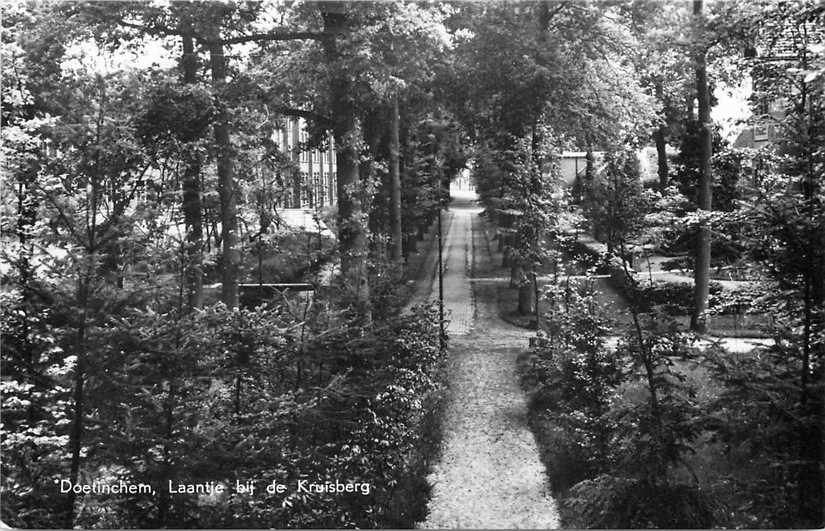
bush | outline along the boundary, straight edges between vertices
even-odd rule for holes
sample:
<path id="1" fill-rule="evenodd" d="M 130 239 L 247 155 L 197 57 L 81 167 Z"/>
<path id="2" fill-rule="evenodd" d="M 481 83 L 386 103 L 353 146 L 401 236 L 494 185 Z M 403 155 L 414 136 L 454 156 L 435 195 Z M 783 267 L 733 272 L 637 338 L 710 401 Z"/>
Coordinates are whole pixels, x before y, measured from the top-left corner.
<path id="1" fill-rule="evenodd" d="M 660 306 L 663 311 L 670 315 L 685 315 L 691 313 L 694 302 L 694 291 L 693 284 L 681 282 L 661 282 L 663 283 L 646 284 L 639 288 L 635 296 L 639 304 L 641 312 L 650 312 L 656 306 Z M 718 298 L 723 290 L 722 285 L 717 282 L 710 281 L 709 286 L 709 298 L 708 302 L 709 308 L 714 309 L 718 304 Z M 629 288 L 626 284 L 623 291 L 630 299 Z"/>
<path id="2" fill-rule="evenodd" d="M 613 389 L 621 379 L 621 373 L 615 358 L 606 348 L 605 339 L 608 332 L 606 310 L 596 300 L 593 286 L 574 282 L 562 288 L 549 286 L 545 294 L 552 307 L 547 316 L 549 333 L 540 336 L 523 369 L 522 381 L 531 394 L 529 404 L 533 417 L 533 424 L 541 429 L 545 462 L 551 473 L 552 486 L 555 491 L 562 492 L 577 482 L 594 474 L 608 460 L 606 443 L 612 426 L 600 421 L 608 407 Z"/>
<path id="3" fill-rule="evenodd" d="M 411 527 L 423 517 L 429 492 L 425 478 L 428 467 L 427 456 L 438 435 L 437 413 L 440 396 L 444 353 L 438 349 L 438 312 L 431 306 L 417 308 L 413 314 L 393 318 L 370 329 L 344 324 L 328 333 L 309 332 L 304 343 L 295 339 L 289 346 L 295 361 L 294 378 L 301 374 L 301 384 L 296 390 L 286 389 L 281 394 L 291 408 L 263 433 L 245 426 L 246 437 L 234 436 L 234 440 L 249 438 L 253 446 L 268 433 L 289 434 L 266 460 L 257 457 L 246 464 L 249 470 L 247 477 L 277 478 L 288 484 L 302 478 L 321 482 L 338 480 L 372 485 L 370 495 L 325 493 L 309 495 L 292 492 L 285 498 L 273 496 L 259 504 L 250 504 L 244 499 L 235 500 L 231 507 L 211 516 L 220 525 L 243 525 L 249 527 Z M 261 470 L 260 463 L 266 463 L 266 470 Z"/>
<path id="4" fill-rule="evenodd" d="M 582 481 L 571 489 L 570 494 L 564 501 L 568 513 L 576 516 L 567 524 L 575 528 L 664 529 L 679 529 L 710 528 L 713 524 L 712 502 L 706 494 L 692 486 L 683 484 L 651 483 L 632 478 L 619 477 L 603 474 L 591 480 Z"/>
<path id="5" fill-rule="evenodd" d="M 661 262 L 661 269 L 669 271 L 676 270 L 685 271 L 693 269 L 693 265 L 694 259 L 690 256 L 682 256 L 666 260 Z"/>
<path id="6" fill-rule="evenodd" d="M 824 442 L 822 417 L 825 407 L 822 383 L 809 384 L 807 396 L 798 371 L 798 360 L 804 355 L 799 344 L 800 331 L 789 331 L 774 345 L 761 348 L 746 356 L 734 356 L 720 349 L 708 349 L 706 363 L 714 375 L 723 385 L 722 391 L 710 406 L 706 427 L 726 448 L 726 458 L 739 473 L 719 487 L 731 500 L 731 525 L 738 527 L 765 528 L 821 528 L 825 519 L 823 499 L 822 461 Z"/>
<path id="7" fill-rule="evenodd" d="M 684 477 L 694 477 L 685 466 L 683 456 L 700 431 L 695 419 L 700 416 L 693 401 L 695 391 L 674 368 L 674 358 L 690 354 L 687 344 L 674 322 L 661 315 L 635 314 L 639 324 L 622 337 L 615 352 L 608 351 L 605 341 L 610 331 L 605 310 L 596 304 L 592 287 L 575 283 L 573 289 L 548 288 L 546 295 L 550 300 L 547 335 L 540 336 L 523 369 L 523 381 L 531 391 L 531 420 L 542 449 L 542 455 L 551 477 L 551 486 L 561 502 L 565 526 L 588 528 L 678 527 L 683 528 L 709 527 L 713 521 L 713 504 L 698 486 L 683 482 Z"/>
<path id="8" fill-rule="evenodd" d="M 313 357 L 341 362 L 340 374 L 345 374 L 331 391 L 319 400 L 317 407 L 308 411 L 312 425 L 311 437 L 317 447 L 333 450 L 332 456 L 323 451 L 316 467 L 327 463 L 329 475 L 371 483 L 375 490 L 371 497 L 360 497 L 349 500 L 318 500 L 311 522 L 313 526 L 339 527 L 353 525 L 360 527 L 410 527 L 423 517 L 429 492 L 425 480 L 427 466 L 425 450 L 431 449 L 438 431 L 437 422 L 432 415 L 439 403 L 444 355 L 439 349 L 438 311 L 432 306 L 418 308 L 413 314 L 397 317 L 369 332 L 348 329 L 326 337 L 307 348 Z M 290 521 L 289 525 L 307 525 L 306 521 Z"/>
<path id="9" fill-rule="evenodd" d="M 329 527 L 411 527 L 423 518 L 429 494 L 426 479 L 430 457 L 438 444 L 444 352 L 439 349 L 438 309 L 430 306 L 365 327 L 331 310 L 329 302 L 318 296 L 310 306 L 283 304 L 231 310 L 220 304 L 187 313 L 146 309 L 125 311 L 97 324 L 87 357 L 95 361 L 86 370 L 86 422 L 80 480 L 153 484 L 157 494 L 86 494 L 78 497 L 75 524 L 84 527 Z M 55 494 L 53 477 L 67 477 L 68 388 L 74 368 L 69 358 L 61 365 L 43 355 L 54 380 L 44 390 L 19 378 L 3 378 L 4 417 L 3 468 L 4 519 L 37 527 L 60 527 L 66 504 L 65 495 Z M 234 487 L 236 480 L 256 483 L 255 494 L 235 493 L 233 487 L 220 496 L 168 493 L 167 482 L 215 482 Z M 370 493 L 300 493 L 294 488 L 297 480 L 370 484 Z M 44 335 L 41 343 L 29 345 L 42 353 L 57 349 L 54 338 Z M 267 494 L 264 489 L 273 480 L 289 485 L 285 494 Z M 3 340 L 19 334 L 14 319 L 4 320 Z M 11 318 L 19 301 L 8 301 L 3 313 Z M 27 481 L 28 473 L 42 474 L 44 481 Z M 4 373 L 14 371 L 4 351 Z"/>

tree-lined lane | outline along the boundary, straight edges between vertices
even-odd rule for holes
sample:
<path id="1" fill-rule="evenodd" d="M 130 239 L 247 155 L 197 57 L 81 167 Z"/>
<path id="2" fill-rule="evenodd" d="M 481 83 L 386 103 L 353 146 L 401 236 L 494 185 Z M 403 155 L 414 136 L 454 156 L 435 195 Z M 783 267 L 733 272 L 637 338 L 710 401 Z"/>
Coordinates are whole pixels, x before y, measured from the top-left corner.
<path id="1" fill-rule="evenodd" d="M 491 263 L 491 256 L 478 244 L 481 228 L 473 195 L 453 190 L 452 225 L 445 239 L 445 270 L 444 281 L 445 308 L 450 312 L 450 395 L 444 420 L 444 436 L 440 458 L 429 478 L 433 488 L 427 519 L 421 525 L 426 528 L 558 528 L 558 514 L 553 500 L 549 495 L 545 472 L 534 438 L 527 424 L 527 404 L 518 383 L 516 356 L 527 343 L 528 333 L 504 322 L 497 315 L 495 287 L 472 283 L 473 273 Z M 437 297 L 437 283 L 432 295 Z"/>

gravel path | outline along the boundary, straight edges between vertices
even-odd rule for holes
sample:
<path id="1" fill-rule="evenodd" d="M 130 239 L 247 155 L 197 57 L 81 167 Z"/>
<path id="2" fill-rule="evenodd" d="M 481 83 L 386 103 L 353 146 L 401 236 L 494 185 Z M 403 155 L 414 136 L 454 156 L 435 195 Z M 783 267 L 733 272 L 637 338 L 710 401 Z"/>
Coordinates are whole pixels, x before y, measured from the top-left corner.
<path id="1" fill-rule="evenodd" d="M 496 282 L 471 282 L 472 274 L 480 270 L 482 277 L 492 260 L 483 241 L 477 207 L 472 203 L 473 197 L 467 193 L 454 195 L 451 225 L 445 241 L 445 266 L 444 287 L 445 309 L 450 313 L 450 393 L 444 419 L 444 437 L 439 461 L 428 478 L 433 487 L 428 516 L 419 526 L 428 528 L 558 528 L 558 515 L 554 500 L 550 497 L 545 473 L 534 438 L 527 425 L 527 409 L 523 393 L 518 384 L 516 357 L 527 345 L 529 332 L 510 325 L 498 318 L 496 304 Z M 438 286 L 435 282 L 432 287 L 433 297 L 437 297 Z"/>

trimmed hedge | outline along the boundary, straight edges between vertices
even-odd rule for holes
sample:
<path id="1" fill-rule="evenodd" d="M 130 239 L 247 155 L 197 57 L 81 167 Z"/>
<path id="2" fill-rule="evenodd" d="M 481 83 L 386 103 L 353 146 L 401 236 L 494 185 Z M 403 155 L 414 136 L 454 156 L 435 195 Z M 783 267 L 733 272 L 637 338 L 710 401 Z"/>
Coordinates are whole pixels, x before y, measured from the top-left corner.
<path id="1" fill-rule="evenodd" d="M 659 306 L 670 315 L 686 315 L 692 312 L 694 301 L 694 284 L 679 282 L 664 282 L 660 283 L 647 284 L 640 288 L 637 295 L 641 306 L 640 311 L 647 312 L 652 310 L 654 306 Z M 711 310 L 718 305 L 718 297 L 723 291 L 721 283 L 710 281 L 709 286 L 709 295 L 708 306 Z M 632 296 L 628 291 L 628 287 L 624 286 L 624 293 L 626 297 Z"/>

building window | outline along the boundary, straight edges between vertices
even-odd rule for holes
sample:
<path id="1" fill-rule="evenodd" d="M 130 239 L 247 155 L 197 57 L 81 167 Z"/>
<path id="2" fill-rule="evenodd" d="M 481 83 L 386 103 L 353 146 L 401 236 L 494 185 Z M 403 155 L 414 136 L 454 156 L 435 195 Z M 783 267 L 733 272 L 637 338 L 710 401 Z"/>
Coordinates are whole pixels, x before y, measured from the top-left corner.
<path id="1" fill-rule="evenodd" d="M 768 112 L 773 115 L 784 114 L 788 104 L 787 98 L 780 97 L 772 100 L 768 106 Z"/>

